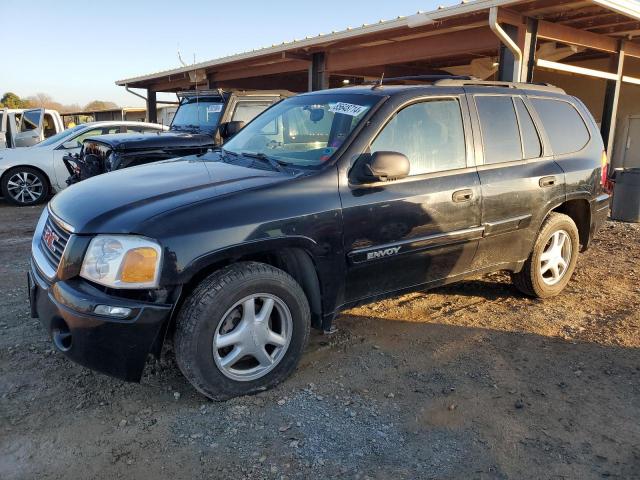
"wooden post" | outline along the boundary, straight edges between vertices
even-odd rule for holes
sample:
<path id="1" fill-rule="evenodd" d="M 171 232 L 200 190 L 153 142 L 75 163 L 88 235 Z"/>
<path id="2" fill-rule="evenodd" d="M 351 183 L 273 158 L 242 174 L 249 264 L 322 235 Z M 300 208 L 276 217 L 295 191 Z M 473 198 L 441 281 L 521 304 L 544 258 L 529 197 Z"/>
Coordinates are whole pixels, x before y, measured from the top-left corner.
<path id="1" fill-rule="evenodd" d="M 537 40 L 538 20 L 533 18 L 527 18 L 524 35 L 522 70 L 521 78 L 523 82 L 532 82 L 535 65 L 535 56 L 537 48 Z"/>
<path id="2" fill-rule="evenodd" d="M 520 68 L 516 65 L 517 61 L 511 51 L 501 42 L 499 52 L 498 81 L 507 81 L 509 82 L 514 81 L 516 71 L 515 68 Z M 500 26 L 511 38 L 514 42 L 518 43 L 518 38 L 519 30 L 516 26 L 508 24 L 504 24 Z"/>
<path id="3" fill-rule="evenodd" d="M 308 91 L 315 91 L 325 89 L 329 87 L 329 76 L 327 71 L 325 70 L 326 66 L 326 57 L 324 52 L 316 52 L 312 56 L 308 71 Z"/>
<path id="4" fill-rule="evenodd" d="M 610 159 L 613 153 L 613 148 L 615 133 L 619 98 L 622 84 L 625 54 L 625 46 L 624 41 L 622 41 L 617 55 L 612 60 L 617 63 L 617 76 L 616 80 L 607 80 L 602 122 L 601 123 L 601 132 L 607 153 Z"/>
<path id="5" fill-rule="evenodd" d="M 147 121 L 153 123 L 157 123 L 157 106 L 156 91 L 149 89 L 147 89 L 147 100 L 146 104 L 147 110 Z"/>

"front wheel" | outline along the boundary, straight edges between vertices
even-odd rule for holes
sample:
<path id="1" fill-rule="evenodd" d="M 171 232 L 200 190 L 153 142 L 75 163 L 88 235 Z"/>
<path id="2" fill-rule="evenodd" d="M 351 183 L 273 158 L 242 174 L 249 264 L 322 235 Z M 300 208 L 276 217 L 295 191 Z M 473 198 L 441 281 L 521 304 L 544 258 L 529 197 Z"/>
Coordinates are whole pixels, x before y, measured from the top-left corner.
<path id="1" fill-rule="evenodd" d="M 543 223 L 531 253 L 522 270 L 512 275 L 513 282 L 518 289 L 527 295 L 542 298 L 554 296 L 560 293 L 570 280 L 576 265 L 579 248 L 579 234 L 574 221 L 568 215 L 552 212 Z"/>
<path id="2" fill-rule="evenodd" d="M 270 388 L 288 377 L 297 366 L 308 340 L 310 328 L 310 312 L 306 296 L 297 282 L 285 272 L 269 265 L 255 262 L 241 262 L 225 268 L 207 277 L 186 300 L 178 315 L 175 336 L 176 359 L 181 371 L 197 390 L 213 400 L 223 400 Z"/>
<path id="3" fill-rule="evenodd" d="M 46 201 L 50 191 L 49 181 L 41 171 L 28 167 L 18 167 L 7 172 L 2 179 L 0 187 L 4 198 L 11 203 L 18 206 L 25 206 L 36 205 Z"/>

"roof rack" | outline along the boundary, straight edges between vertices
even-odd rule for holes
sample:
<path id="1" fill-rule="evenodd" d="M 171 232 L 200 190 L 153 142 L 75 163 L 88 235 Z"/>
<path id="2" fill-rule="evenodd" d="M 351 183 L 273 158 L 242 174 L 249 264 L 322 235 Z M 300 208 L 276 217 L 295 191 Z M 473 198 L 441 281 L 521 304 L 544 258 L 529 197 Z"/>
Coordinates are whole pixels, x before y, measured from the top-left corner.
<path id="1" fill-rule="evenodd" d="M 435 83 L 442 80 L 471 81 L 476 80 L 476 78 L 471 76 L 436 74 L 427 74 L 423 75 L 419 75 L 395 77 L 386 78 L 383 76 L 377 80 L 368 81 L 363 83 L 365 85 L 369 84 L 374 86 L 374 88 L 380 87 L 386 84 L 399 84 L 403 82 L 430 83 Z"/>
<path id="2" fill-rule="evenodd" d="M 516 82 L 494 81 L 489 81 L 474 79 L 465 80 L 467 79 L 444 78 L 433 83 L 434 85 L 441 86 L 482 86 L 493 87 L 514 88 L 526 90 L 532 90 L 545 91 L 559 93 L 566 93 L 563 89 L 547 83 L 534 83 Z"/>

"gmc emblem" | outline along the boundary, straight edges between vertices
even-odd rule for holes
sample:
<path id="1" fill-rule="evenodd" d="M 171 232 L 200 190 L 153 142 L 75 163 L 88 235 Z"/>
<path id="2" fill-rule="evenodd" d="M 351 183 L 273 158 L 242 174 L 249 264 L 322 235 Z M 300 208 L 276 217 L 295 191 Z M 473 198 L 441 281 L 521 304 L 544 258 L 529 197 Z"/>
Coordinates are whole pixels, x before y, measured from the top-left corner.
<path id="1" fill-rule="evenodd" d="M 59 240 L 59 238 L 53 231 L 50 226 L 47 225 L 44 230 L 43 235 L 43 240 L 47 247 L 52 253 L 56 254 L 57 250 L 55 244 L 55 242 Z"/>

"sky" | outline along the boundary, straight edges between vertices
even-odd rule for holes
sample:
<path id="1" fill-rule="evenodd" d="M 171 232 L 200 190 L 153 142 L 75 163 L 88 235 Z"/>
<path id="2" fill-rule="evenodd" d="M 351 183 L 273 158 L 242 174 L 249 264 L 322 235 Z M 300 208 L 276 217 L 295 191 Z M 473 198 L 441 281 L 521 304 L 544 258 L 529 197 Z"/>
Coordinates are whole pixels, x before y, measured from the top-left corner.
<path id="1" fill-rule="evenodd" d="M 181 66 L 177 53 L 188 63 L 205 61 L 228 55 L 305 37 L 389 19 L 435 9 L 440 4 L 451 5 L 458 0 L 414 0 L 364 1 L 346 0 L 294 1 L 288 0 L 219 2 L 199 0 L 132 0 L 86 1 L 0 0 L 0 44 L 2 48 L 0 68 L 0 94 L 10 90 L 23 98 L 43 91 L 64 104 L 78 103 L 82 106 L 93 100 L 113 101 L 122 106 L 139 106 L 142 101 L 113 83 L 118 80 Z"/>

